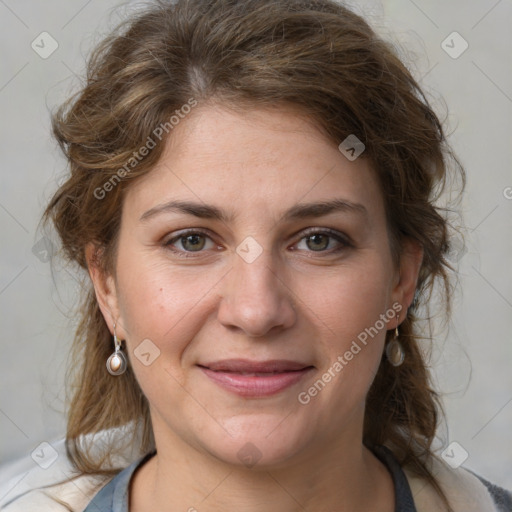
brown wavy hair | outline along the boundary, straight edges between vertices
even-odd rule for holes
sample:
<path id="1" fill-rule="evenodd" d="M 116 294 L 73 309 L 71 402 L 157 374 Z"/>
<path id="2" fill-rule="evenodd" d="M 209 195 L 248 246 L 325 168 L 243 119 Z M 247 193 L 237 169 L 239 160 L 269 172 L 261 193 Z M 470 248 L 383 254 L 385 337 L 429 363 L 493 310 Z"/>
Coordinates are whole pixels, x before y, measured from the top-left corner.
<path id="1" fill-rule="evenodd" d="M 403 465 L 407 464 L 443 494 L 428 466 L 441 409 L 430 383 L 425 354 L 417 342 L 430 336 L 420 333 L 420 320 L 430 322 L 428 313 L 434 290 L 448 312 L 453 288 L 448 254 L 450 225 L 445 210 L 436 204 L 440 195 L 456 177 L 464 188 L 464 171 L 447 144 L 441 123 L 414 78 L 399 58 L 394 47 L 377 36 L 364 19 L 332 0 L 180 0 L 156 3 L 122 23 L 93 52 L 88 62 L 86 81 L 80 91 L 53 114 L 53 132 L 68 161 L 70 173 L 47 206 L 43 219 L 54 223 L 60 237 L 65 257 L 87 271 L 85 246 L 92 241 L 98 249 L 95 262 L 106 272 L 113 272 L 124 192 L 139 177 L 152 170 L 172 129 L 142 158 L 130 161 L 158 127 L 193 99 L 199 105 L 214 101 L 243 113 L 246 108 L 278 108 L 290 105 L 313 122 L 336 145 L 353 133 L 367 146 L 362 157 L 368 159 L 379 179 L 385 203 L 392 254 L 399 264 L 401 241 L 408 237 L 417 241 L 425 251 L 414 301 L 401 325 L 400 338 L 406 354 L 403 366 L 393 367 L 383 358 L 367 398 L 363 438 L 366 446 L 387 445 Z M 117 469 L 103 467 L 112 449 L 94 455 L 80 443 L 82 435 L 134 422 L 142 427 L 136 440 L 142 454 L 154 448 L 148 404 L 129 365 L 125 374 L 113 378 L 104 367 L 114 345 L 89 281 L 85 289 L 73 349 L 67 436 L 68 454 L 79 472 L 113 474 Z M 104 193 L 107 181 L 113 185 Z"/>

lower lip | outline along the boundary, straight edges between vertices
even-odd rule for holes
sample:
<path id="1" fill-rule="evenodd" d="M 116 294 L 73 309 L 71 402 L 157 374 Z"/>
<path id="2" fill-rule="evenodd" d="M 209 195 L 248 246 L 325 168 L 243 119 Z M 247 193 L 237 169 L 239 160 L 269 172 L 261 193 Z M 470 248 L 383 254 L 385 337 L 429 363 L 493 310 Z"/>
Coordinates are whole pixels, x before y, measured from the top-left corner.
<path id="1" fill-rule="evenodd" d="M 204 374 L 221 387 L 229 391 L 244 397 L 257 397 L 270 396 L 278 393 L 300 381 L 306 373 L 313 369 L 311 366 L 302 370 L 270 374 L 266 376 L 245 375 L 238 373 L 215 371 L 202 367 L 200 367 Z"/>

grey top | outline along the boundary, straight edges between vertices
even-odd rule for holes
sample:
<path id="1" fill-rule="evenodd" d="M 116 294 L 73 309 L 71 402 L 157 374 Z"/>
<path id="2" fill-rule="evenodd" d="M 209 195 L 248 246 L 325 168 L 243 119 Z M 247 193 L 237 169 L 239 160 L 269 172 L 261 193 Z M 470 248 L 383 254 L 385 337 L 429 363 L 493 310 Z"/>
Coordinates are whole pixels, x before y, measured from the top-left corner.
<path id="1" fill-rule="evenodd" d="M 130 482 L 135 470 L 156 453 L 152 452 L 134 462 L 119 473 L 101 489 L 94 497 L 83 512 L 129 512 L 129 494 Z M 373 449 L 373 453 L 379 458 L 388 469 L 394 482 L 395 498 L 395 512 L 417 512 L 407 477 L 390 450 L 382 446 Z M 498 487 L 477 476 L 487 488 L 497 507 L 500 512 L 512 512 L 512 493 Z"/>

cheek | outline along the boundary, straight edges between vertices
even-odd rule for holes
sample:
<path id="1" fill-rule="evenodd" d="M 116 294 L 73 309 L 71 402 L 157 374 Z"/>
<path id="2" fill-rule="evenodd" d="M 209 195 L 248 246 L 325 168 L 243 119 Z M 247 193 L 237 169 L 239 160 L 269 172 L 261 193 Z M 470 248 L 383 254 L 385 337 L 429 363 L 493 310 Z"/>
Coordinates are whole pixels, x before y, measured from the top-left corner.
<path id="1" fill-rule="evenodd" d="M 127 335 L 127 342 L 131 354 L 143 340 L 150 339 L 160 351 L 166 353 L 166 360 L 180 358 L 188 343 L 208 317 L 211 301 L 214 297 L 216 284 L 220 277 L 214 272 L 205 272 L 199 273 L 186 268 L 174 269 L 166 261 L 156 263 L 151 258 L 132 253 L 118 259 L 118 269 L 117 273 L 120 311 Z"/>
<path id="2" fill-rule="evenodd" d="M 337 435 L 338 430 L 356 410 L 362 414 L 366 397 L 380 364 L 387 327 L 386 319 L 391 320 L 395 313 L 388 301 L 388 283 L 385 272 L 364 273 L 352 268 L 351 272 L 339 272 L 336 279 L 331 279 L 328 291 L 322 293 L 321 286 L 308 298 L 311 320 L 319 327 L 318 352 L 322 354 L 319 371 L 315 378 L 300 389 L 299 402 L 312 410 L 319 421 L 323 421 L 331 427 L 333 435 Z"/>
<path id="3" fill-rule="evenodd" d="M 169 265 L 151 263 L 151 259 L 146 257 L 137 257 L 134 253 L 118 259 L 118 269 L 117 273 L 120 313 L 126 332 L 126 346 L 135 376 L 144 394 L 152 405 L 158 409 L 163 403 L 172 408 L 180 408 L 187 399 L 187 395 L 183 391 L 186 384 L 186 377 L 181 368 L 183 355 L 205 319 L 200 318 L 204 311 L 208 293 L 214 283 L 210 283 L 208 279 L 195 279 L 182 270 L 173 272 Z"/>
<path id="4" fill-rule="evenodd" d="M 386 332 L 389 327 L 386 320 L 392 323 L 395 313 L 389 300 L 392 288 L 392 267 L 390 259 L 383 258 L 376 252 L 368 252 L 355 263 L 337 269 L 329 275 L 319 276 L 314 286 L 309 285 L 300 292 L 307 306 L 305 310 L 322 333 L 318 336 L 319 350 L 322 354 L 320 380 L 311 391 L 305 390 L 308 396 L 314 396 L 318 406 L 322 403 L 330 411 L 332 405 L 336 404 L 337 415 L 347 414 L 347 408 L 363 402 L 380 364 Z M 325 386 L 327 392 L 319 392 Z"/>
<path id="5" fill-rule="evenodd" d="M 343 349 L 347 342 L 355 338 L 367 328 L 373 326 L 390 305 L 392 268 L 386 260 L 371 255 L 367 258 L 362 259 L 355 264 L 341 267 L 329 272 L 316 276 L 314 281 L 301 281 L 301 288 L 298 293 L 306 306 L 305 310 L 318 319 L 314 323 L 321 323 L 331 341 L 330 345 L 338 350 Z M 363 260 L 372 260 L 367 263 Z M 379 323 L 381 331 L 383 326 Z"/>

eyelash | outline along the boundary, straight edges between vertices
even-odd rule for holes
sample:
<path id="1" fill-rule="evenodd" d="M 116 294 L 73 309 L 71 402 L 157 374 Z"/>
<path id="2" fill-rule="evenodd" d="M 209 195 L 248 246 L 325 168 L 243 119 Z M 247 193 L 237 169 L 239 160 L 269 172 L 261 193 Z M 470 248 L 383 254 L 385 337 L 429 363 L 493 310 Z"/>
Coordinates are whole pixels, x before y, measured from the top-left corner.
<path id="1" fill-rule="evenodd" d="M 325 254 L 329 255 L 338 253 L 350 247 L 353 247 L 353 245 L 347 236 L 328 228 L 307 228 L 297 243 L 307 238 L 317 234 L 326 235 L 330 238 L 335 240 L 342 245 L 334 249 L 319 251 L 309 251 L 307 252 Z M 203 235 L 213 241 L 209 233 L 199 228 L 185 230 L 162 244 L 165 248 L 170 250 L 178 256 L 184 258 L 191 258 L 198 257 L 193 254 L 195 253 L 200 254 L 205 251 L 188 251 L 175 249 L 172 244 L 178 241 L 182 238 L 192 235 Z"/>

